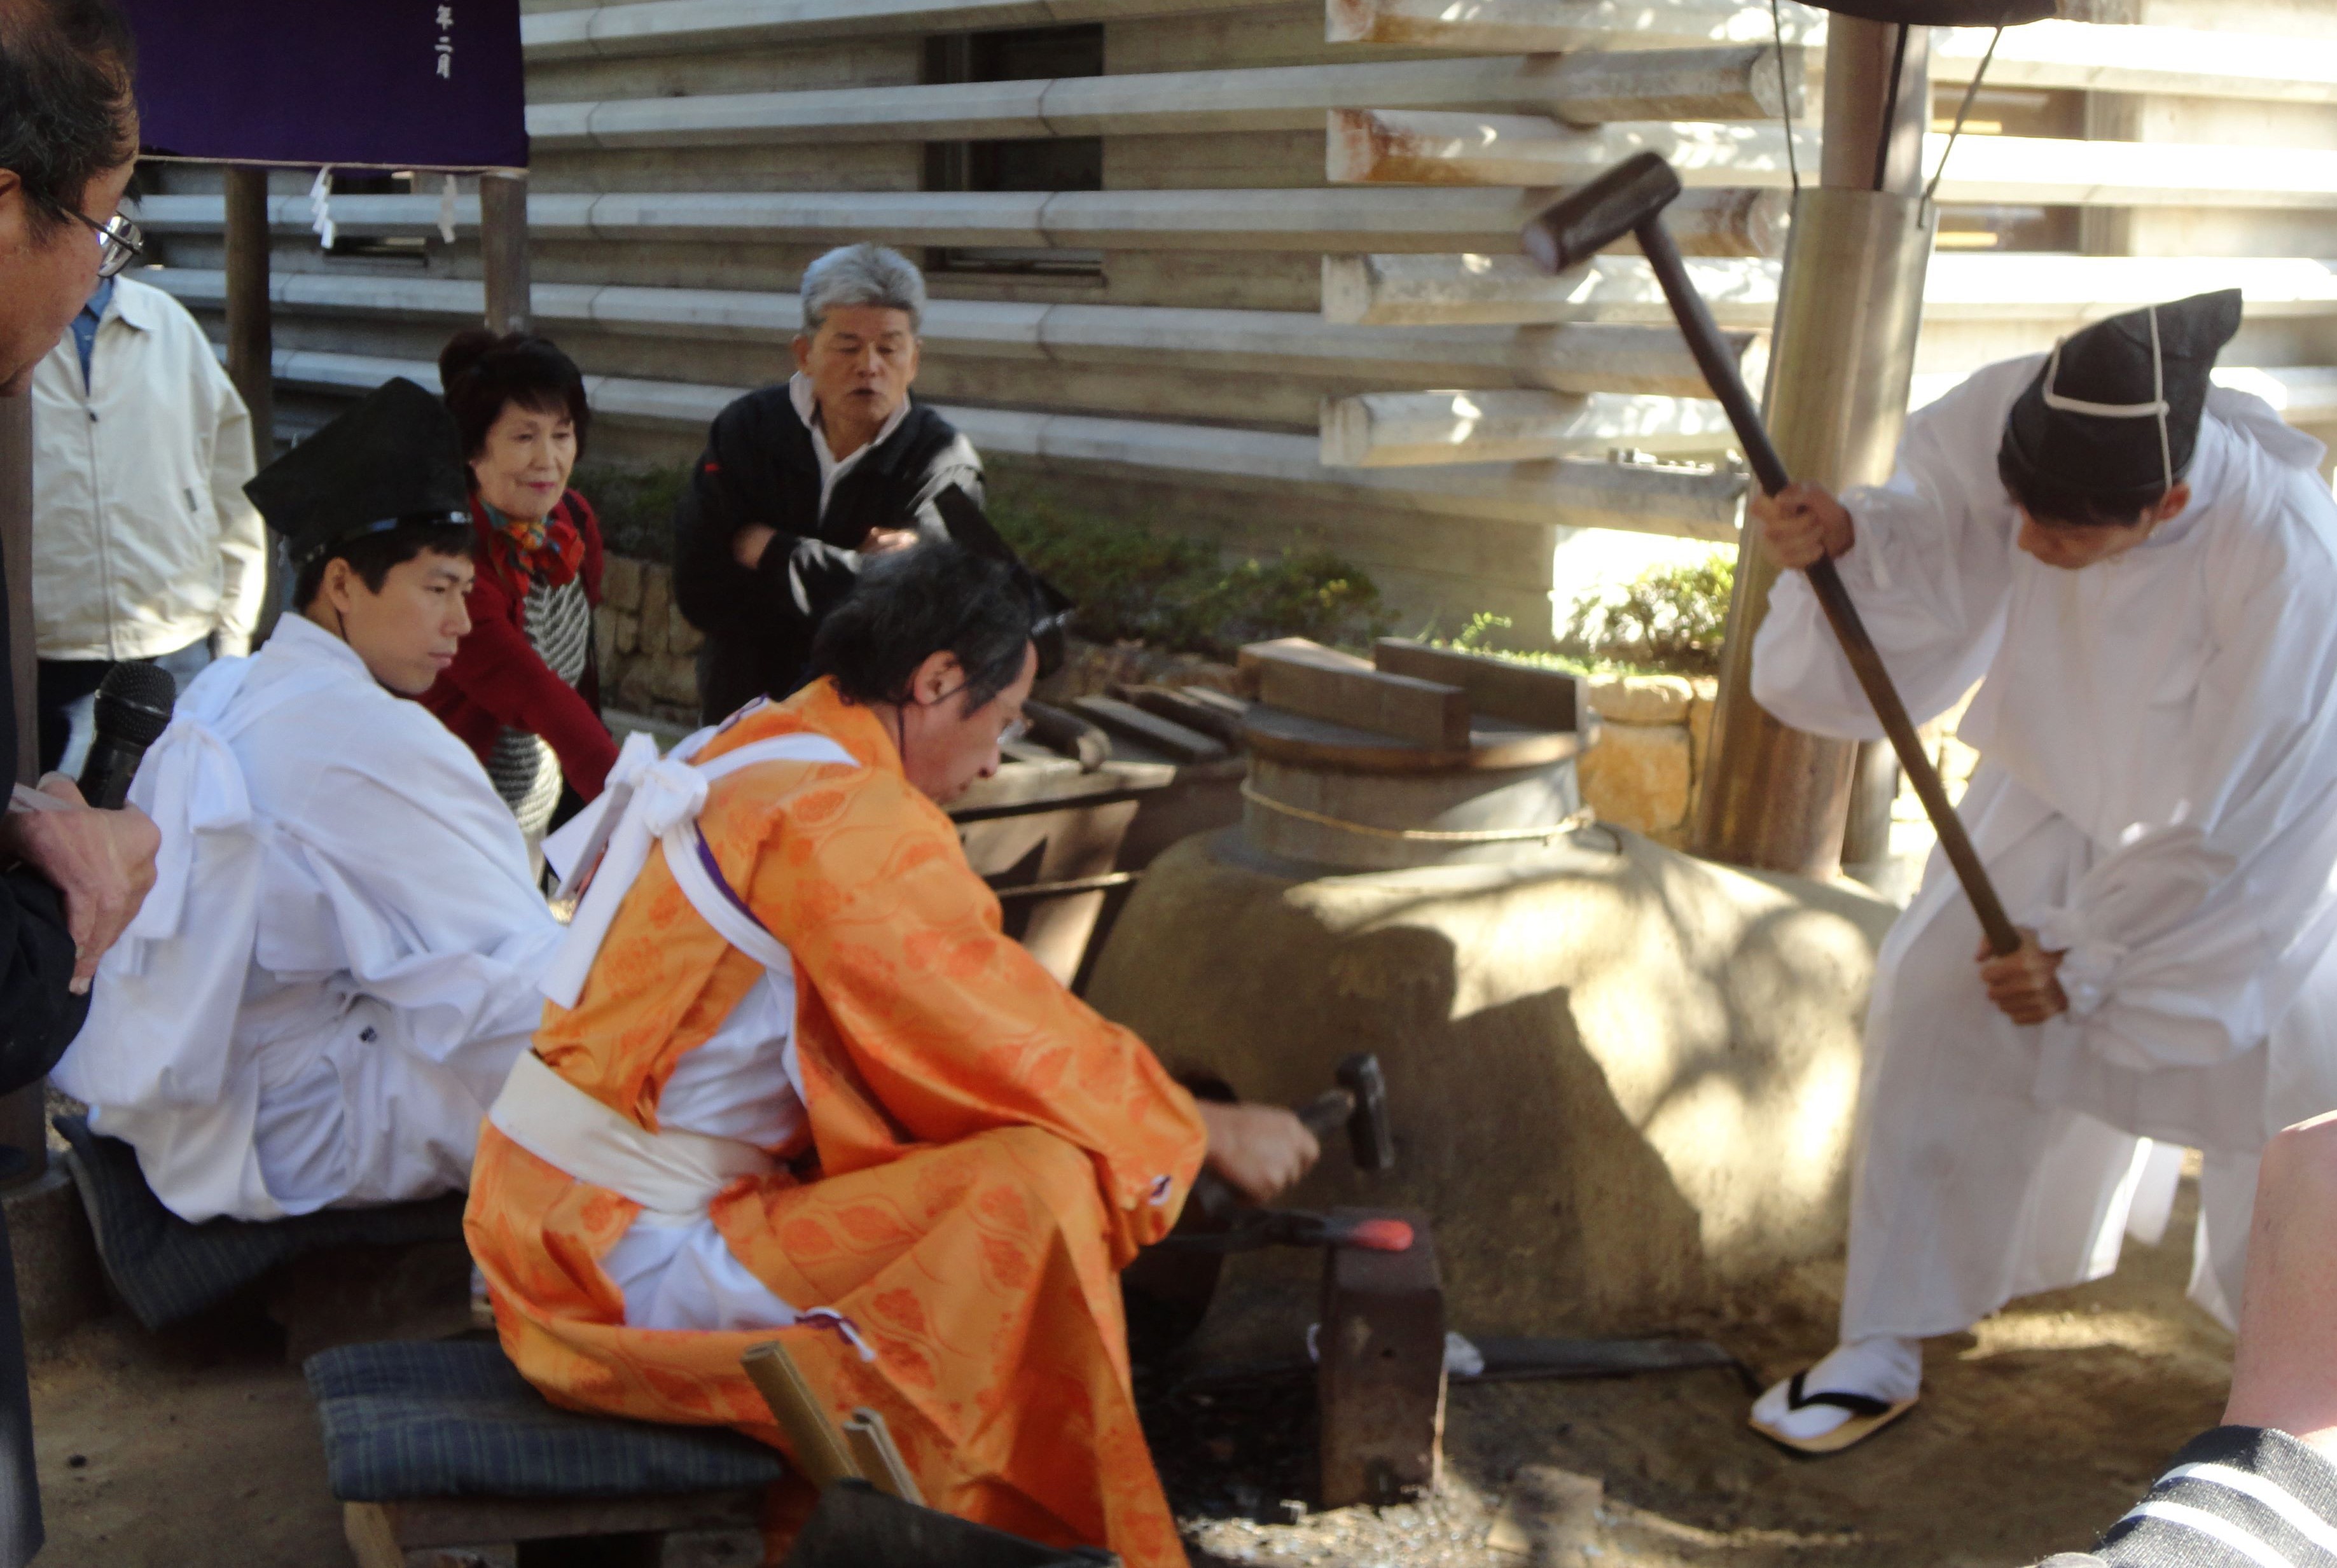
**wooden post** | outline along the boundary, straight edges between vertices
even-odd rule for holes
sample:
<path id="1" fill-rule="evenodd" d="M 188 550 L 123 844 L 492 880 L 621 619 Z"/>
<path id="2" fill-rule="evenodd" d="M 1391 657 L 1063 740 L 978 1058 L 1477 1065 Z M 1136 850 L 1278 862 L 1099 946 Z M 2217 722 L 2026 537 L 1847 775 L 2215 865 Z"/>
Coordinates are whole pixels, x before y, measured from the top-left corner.
<path id="1" fill-rule="evenodd" d="M 525 174 L 488 172 L 480 177 L 481 245 L 485 292 L 485 323 L 498 334 L 532 331 L 532 289 L 527 223 L 527 181 Z"/>
<path id="2" fill-rule="evenodd" d="M 256 460 L 264 467 L 274 456 L 272 351 L 272 315 L 269 289 L 270 257 L 267 170 L 232 165 L 225 170 L 226 294 L 225 308 L 229 375 L 250 414 Z"/>
<path id="3" fill-rule="evenodd" d="M 1920 206 L 1921 138 L 1930 116 L 1926 29 L 1908 29 L 1894 93 L 1892 64 L 1903 37 L 1899 28 L 1839 15 L 1830 18 L 1822 187 L 1804 189 L 1795 204 L 1765 407 L 1772 434 L 1791 474 L 1835 488 L 1887 478 L 1904 413 L 1933 216 Z M 1706 773 L 1699 791 L 1692 845 L 1697 853 L 1728 862 L 1822 878 L 1839 869 L 1856 746 L 1791 730 L 1761 709 L 1750 695 L 1752 649 L 1777 570 L 1749 521 L 1742 538 Z"/>

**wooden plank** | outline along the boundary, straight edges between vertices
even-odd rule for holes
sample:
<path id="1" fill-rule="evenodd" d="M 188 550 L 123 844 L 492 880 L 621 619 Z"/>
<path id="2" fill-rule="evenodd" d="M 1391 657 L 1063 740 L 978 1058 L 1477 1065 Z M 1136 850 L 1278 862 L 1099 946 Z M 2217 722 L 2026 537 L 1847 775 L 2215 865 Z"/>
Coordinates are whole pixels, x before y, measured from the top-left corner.
<path id="1" fill-rule="evenodd" d="M 1153 715 L 1221 741 L 1229 748 L 1239 746 L 1243 721 L 1249 705 L 1247 701 L 1203 687 L 1195 690 L 1208 693 L 1208 699 L 1191 693 L 1188 689 L 1159 685 L 1138 685 L 1117 688 L 1114 694 Z"/>
<path id="2" fill-rule="evenodd" d="M 1255 644 L 1242 650 L 1242 660 L 1257 670 L 1261 702 L 1301 715 L 1387 734 L 1418 746 L 1444 750 L 1462 750 L 1470 743 L 1470 709 L 1467 692 L 1454 686 L 1379 671 L 1363 662 L 1323 659 L 1329 651 L 1290 638 L 1278 643 Z"/>
<path id="3" fill-rule="evenodd" d="M 2048 20 L 2005 30 L 1989 64 L 1987 81 L 1992 86 L 2065 89 L 2327 104 L 2337 93 L 2337 38 L 2148 25 L 2101 25 L 2075 21 Z M 1990 28 L 1934 29 L 1931 67 L 1936 83 L 1961 84 L 1970 82 L 1990 44 Z"/>
<path id="4" fill-rule="evenodd" d="M 1370 394 L 1323 400 L 1321 418 L 1321 461 L 1330 467 L 1388 467 L 1540 458 L 1628 448 L 1649 452 L 1716 452 L 1735 446 L 1735 435 L 1717 402 L 1708 398 L 1651 397 L 1606 394 L 1586 396 L 1528 390 L 1488 389 Z"/>
<path id="5" fill-rule="evenodd" d="M 1181 763 L 1199 763 L 1219 760 L 1228 755 L 1227 747 L 1213 737 L 1128 702 L 1099 694 L 1075 698 L 1070 706 L 1093 721 Z"/>
<path id="6" fill-rule="evenodd" d="M 1437 648 L 1409 639 L 1382 638 L 1374 645 L 1374 664 L 1382 671 L 1462 687 L 1478 714 L 1496 716 L 1543 730 L 1574 731 L 1585 711 L 1579 678 L 1561 671 L 1536 667 L 1456 650 Z"/>
<path id="7" fill-rule="evenodd" d="M 1005 191 L 710 191 L 533 192 L 527 207 L 531 233 L 543 241 L 832 244 L 863 240 L 902 245 L 1354 251 L 1513 248 L 1518 230 L 1560 191 L 1455 189 L 1432 191 L 1363 189 Z M 1783 249 L 1785 205 L 1775 191 L 1726 189 L 1689 191 L 1667 211 L 1676 240 L 1687 254 L 1779 255 Z M 333 210 L 341 230 L 355 237 L 437 233 L 440 206 L 436 198 L 390 195 L 338 197 Z M 141 209 L 145 226 L 158 234 L 207 233 L 220 229 L 224 211 L 217 195 L 163 195 L 147 198 Z M 308 234 L 312 220 L 305 198 L 271 197 L 271 229 L 282 236 Z M 478 199 L 467 196 L 455 203 L 458 230 L 477 232 Z"/>

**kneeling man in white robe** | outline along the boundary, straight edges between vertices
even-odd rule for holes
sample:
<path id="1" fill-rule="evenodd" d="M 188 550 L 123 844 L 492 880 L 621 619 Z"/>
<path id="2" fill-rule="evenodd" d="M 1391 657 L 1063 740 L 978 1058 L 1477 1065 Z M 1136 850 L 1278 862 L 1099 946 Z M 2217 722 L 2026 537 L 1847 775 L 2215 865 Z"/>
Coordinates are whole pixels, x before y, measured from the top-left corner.
<path id="1" fill-rule="evenodd" d="M 1912 714 L 1935 717 L 1981 681 L 1959 731 L 1983 757 L 1959 810 L 2024 944 L 2000 960 L 1984 952 L 1976 916 L 1940 854 L 1882 948 L 1869 1016 L 1839 1348 L 1755 1403 L 1755 1428 L 1808 1452 L 1845 1447 L 1903 1411 L 1919 1393 L 1921 1338 L 1963 1330 L 2016 1296 L 2073 1285 L 2110 1271 L 2127 1226 L 2162 1226 L 2184 1147 L 2205 1160 L 2192 1296 L 2229 1324 L 2236 1308 L 2259 1151 L 2275 1130 L 2337 1105 L 2337 964 L 2325 965 L 2337 910 L 2337 506 L 2317 472 L 2323 450 L 2255 398 L 2209 385 L 2215 357 L 2240 325 L 2241 296 L 2232 289 L 2110 318 L 2039 355 L 1988 367 L 1910 420 L 1891 483 L 1843 495 L 1800 485 L 1754 508 L 1771 549 L 1789 567 L 1832 555 Z M 1787 724 L 1864 740 L 1881 733 L 1800 573 L 1780 579 L 1753 654 L 1755 700 Z"/>
<path id="2" fill-rule="evenodd" d="M 183 1219 L 270 1220 L 321 1209 L 419 1199 L 465 1188 L 482 1117 L 541 1017 L 540 975 L 562 934 L 535 887 L 522 837 L 471 750 L 410 697 L 430 687 L 465 631 L 472 532 L 459 437 L 441 399 L 402 379 L 383 387 L 253 479 L 248 491 L 299 563 L 294 603 L 258 655 L 214 662 L 182 695 L 171 727 L 145 757 L 131 796 L 161 828 L 157 889 L 98 972 L 87 1022 L 54 1074 L 60 1088 L 89 1102 L 93 1129 L 132 1144 L 155 1194 Z"/>

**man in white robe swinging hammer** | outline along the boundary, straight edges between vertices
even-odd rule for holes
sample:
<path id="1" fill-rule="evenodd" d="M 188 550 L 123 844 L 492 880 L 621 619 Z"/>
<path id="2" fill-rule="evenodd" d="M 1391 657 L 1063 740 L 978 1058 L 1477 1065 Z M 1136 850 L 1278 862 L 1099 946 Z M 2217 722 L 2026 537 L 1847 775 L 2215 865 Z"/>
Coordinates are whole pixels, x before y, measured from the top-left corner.
<path id="1" fill-rule="evenodd" d="M 1997 959 L 1941 854 L 1882 946 L 1869 1014 L 1840 1345 L 1817 1365 L 1762 1395 L 1752 1425 L 1785 1446 L 1818 1454 L 1847 1447 L 1906 1411 L 1919 1395 L 1922 1338 L 1963 1330 L 2016 1296 L 2073 1285 L 2110 1271 L 2131 1216 L 2163 1215 L 2183 1148 L 2204 1156 L 2192 1298 L 2229 1325 L 2235 1314 L 2259 1151 L 2277 1129 L 2337 1105 L 2337 963 L 2322 965 L 2337 920 L 2337 505 L 2317 472 L 2323 450 L 2255 398 L 2209 385 L 2215 357 L 2241 324 L 2237 289 L 2114 316 L 2038 355 L 1990 366 L 1910 419 L 1891 482 L 1835 496 L 1807 484 L 1752 505 L 1769 548 L 1790 568 L 1832 556 L 1913 716 L 1934 718 L 1980 681 L 1959 733 L 1983 756 L 1959 811 L 2024 942 Z M 1779 580 L 1753 653 L 1755 700 L 1788 725 L 1851 740 L 1882 734 L 1803 576 L 1791 572 Z"/>

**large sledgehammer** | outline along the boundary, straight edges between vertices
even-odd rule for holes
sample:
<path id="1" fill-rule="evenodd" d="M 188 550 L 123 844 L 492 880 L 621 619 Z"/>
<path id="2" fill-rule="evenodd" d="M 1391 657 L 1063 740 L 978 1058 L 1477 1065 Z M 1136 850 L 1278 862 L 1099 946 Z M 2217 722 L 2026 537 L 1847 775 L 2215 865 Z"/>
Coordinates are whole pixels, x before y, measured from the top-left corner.
<path id="1" fill-rule="evenodd" d="M 1661 155 L 1646 152 L 1625 161 L 1545 211 L 1523 230 L 1521 244 L 1528 256 L 1553 275 L 1580 264 L 1627 232 L 1633 234 L 1657 278 L 1688 347 L 1727 417 L 1764 493 L 1774 495 L 1786 486 L 1790 478 L 1707 307 L 1692 284 L 1660 214 L 1683 189 L 1676 172 Z M 1812 588 L 1922 805 L 1996 954 L 2010 955 L 2020 941 L 1966 834 L 1880 656 L 1830 559 L 1822 558 L 1804 569 Z"/>

